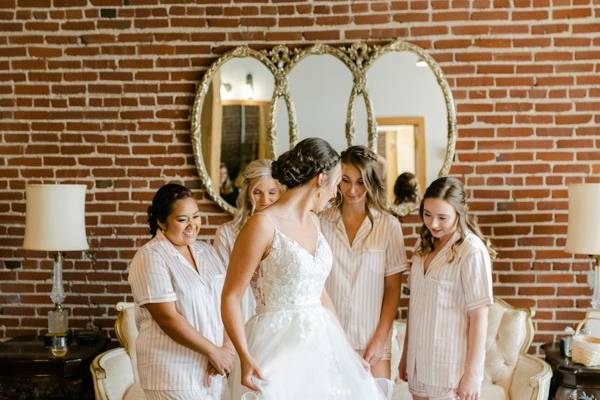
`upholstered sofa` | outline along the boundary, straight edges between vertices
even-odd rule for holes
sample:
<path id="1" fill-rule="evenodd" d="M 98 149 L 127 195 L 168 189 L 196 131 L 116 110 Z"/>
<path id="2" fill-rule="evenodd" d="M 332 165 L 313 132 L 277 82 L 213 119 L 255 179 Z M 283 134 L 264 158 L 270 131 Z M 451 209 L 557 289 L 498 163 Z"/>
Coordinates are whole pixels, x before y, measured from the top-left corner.
<path id="1" fill-rule="evenodd" d="M 495 299 L 495 304 L 490 308 L 488 316 L 488 330 L 486 344 L 486 360 L 484 381 L 481 400 L 547 400 L 550 382 L 552 374 L 550 366 L 540 358 L 527 354 L 534 335 L 531 309 L 516 309 L 499 299 Z M 135 323 L 134 308 L 132 303 L 119 303 L 116 307 L 119 313 L 115 325 L 117 337 L 123 347 L 110 350 L 97 356 L 91 367 L 96 395 L 96 399 L 102 400 L 131 399 L 143 399 L 143 392 L 138 385 L 135 352 L 135 341 L 137 330 Z M 394 325 L 394 342 L 392 359 L 394 379 L 397 379 L 397 367 L 404 336 L 404 324 L 397 321 Z M 400 400 L 411 399 L 406 382 L 398 381 L 394 393 L 394 399 Z"/>
<path id="2" fill-rule="evenodd" d="M 93 361 L 90 368 L 93 378 L 96 400 L 145 400 L 142 388 L 138 385 L 135 349 L 135 339 L 138 333 L 135 321 L 134 304 L 122 302 L 116 305 L 118 314 L 115 326 L 116 335 L 122 347 L 109 350 L 97 356 Z"/>
<path id="3" fill-rule="evenodd" d="M 495 299 L 495 304 L 490 308 L 488 316 L 488 328 L 486 344 L 486 352 L 485 371 L 481 400 L 547 400 L 550 382 L 552 374 L 550 366 L 540 358 L 527 353 L 534 336 L 534 332 L 532 320 L 533 314 L 531 310 L 514 308 L 500 299 Z M 398 359 L 404 338 L 404 327 L 398 323 L 395 327 L 397 341 L 394 347 L 393 361 Z M 394 398 L 399 400 L 410 399 L 406 382 L 398 381 Z"/>

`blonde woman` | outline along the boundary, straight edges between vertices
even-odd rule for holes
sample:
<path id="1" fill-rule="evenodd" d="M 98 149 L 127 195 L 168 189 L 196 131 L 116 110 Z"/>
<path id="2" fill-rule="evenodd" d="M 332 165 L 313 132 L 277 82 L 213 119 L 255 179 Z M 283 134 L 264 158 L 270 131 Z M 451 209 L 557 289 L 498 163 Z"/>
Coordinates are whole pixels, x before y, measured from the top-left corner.
<path id="1" fill-rule="evenodd" d="M 399 368 L 400 377 L 408 381 L 411 394 L 415 400 L 474 400 L 479 399 L 483 377 L 488 307 L 493 303 L 492 290 L 491 259 L 495 253 L 475 222 L 469 217 L 462 183 L 455 177 L 440 177 L 427 188 L 420 206 L 420 215 L 423 222 L 411 269 L 409 315 L 404 349 Z"/>
<path id="2" fill-rule="evenodd" d="M 335 206 L 322 213 L 320 217 L 322 231 L 331 246 L 333 254 L 333 266 L 325 287 L 332 300 L 341 323 L 355 350 L 371 367 L 372 374 L 379 378 L 390 378 L 391 342 L 391 330 L 400 301 L 401 273 L 408 268 L 401 227 L 397 219 L 386 210 L 384 187 L 377 156 L 365 146 L 353 146 L 341 153 L 342 177 Z"/>
<path id="3" fill-rule="evenodd" d="M 281 184 L 271 176 L 271 170 L 272 160 L 261 159 L 253 161 L 247 165 L 242 174 L 242 179 L 240 191 L 237 200 L 237 212 L 233 220 L 222 225 L 216 230 L 213 246 L 219 255 L 225 266 L 229 264 L 229 258 L 238 234 L 250 216 L 255 213 L 263 210 L 276 201 L 280 196 L 284 188 Z M 242 303 L 242 307 L 244 320 L 248 320 L 254 313 L 255 304 L 256 303 L 250 289 L 245 294 Z"/>

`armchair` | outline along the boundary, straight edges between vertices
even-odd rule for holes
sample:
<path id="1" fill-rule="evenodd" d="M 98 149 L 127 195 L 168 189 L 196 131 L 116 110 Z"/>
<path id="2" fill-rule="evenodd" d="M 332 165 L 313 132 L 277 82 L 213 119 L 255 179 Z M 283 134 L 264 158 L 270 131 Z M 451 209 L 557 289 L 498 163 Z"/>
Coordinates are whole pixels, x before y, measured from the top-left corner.
<path id="1" fill-rule="evenodd" d="M 98 355 L 93 361 L 90 367 L 93 379 L 96 400 L 118 400 L 125 399 L 130 400 L 145 399 L 143 391 L 138 383 L 137 366 L 135 352 L 135 340 L 138 333 L 135 321 L 134 303 L 119 302 L 116 306 L 118 314 L 115 324 L 115 332 L 120 343 L 123 347 L 112 349 Z"/>
<path id="2" fill-rule="evenodd" d="M 484 378 L 481 396 L 481 400 L 547 400 L 552 372 L 550 366 L 542 359 L 527 353 L 534 336 L 534 332 L 532 320 L 533 314 L 532 310 L 515 308 L 499 298 L 495 298 L 495 303 L 489 308 Z M 399 381 L 395 393 L 395 399 L 411 399 L 406 382 Z M 397 327 L 399 348 L 394 348 L 401 352 L 404 336 L 401 329 Z"/>

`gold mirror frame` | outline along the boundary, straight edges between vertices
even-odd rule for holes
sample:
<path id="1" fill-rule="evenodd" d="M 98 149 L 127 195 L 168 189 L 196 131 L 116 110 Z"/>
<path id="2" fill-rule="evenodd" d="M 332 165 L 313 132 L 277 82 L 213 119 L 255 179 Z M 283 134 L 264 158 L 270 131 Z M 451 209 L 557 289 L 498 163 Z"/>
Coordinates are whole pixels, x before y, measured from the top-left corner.
<path id="1" fill-rule="evenodd" d="M 352 89 L 348 102 L 346 121 L 346 141 L 349 146 L 355 142 L 354 115 L 354 106 L 358 96 L 362 96 L 366 109 L 368 136 L 368 147 L 376 152 L 376 136 L 377 128 L 372 104 L 366 83 L 368 69 L 383 55 L 392 52 L 410 51 L 426 62 L 435 77 L 444 97 L 447 114 L 447 142 L 445 158 L 437 176 L 447 175 L 454 155 L 457 132 L 454 102 L 450 88 L 439 65 L 423 48 L 401 40 L 397 40 L 385 45 L 372 45 L 362 42 L 336 47 L 325 44 L 316 44 L 306 48 L 292 48 L 282 45 L 278 45 L 270 49 L 254 50 L 246 46 L 240 46 L 226 53 L 215 61 L 206 72 L 197 88 L 191 116 L 191 128 L 192 144 L 196 166 L 207 193 L 219 206 L 233 215 L 237 209 L 224 200 L 213 185 L 211 177 L 207 170 L 202 152 L 201 121 L 202 108 L 212 80 L 217 70 L 228 61 L 235 58 L 250 57 L 260 62 L 274 75 L 274 88 L 267 120 L 267 136 L 270 152 L 273 157 L 277 154 L 276 113 L 277 102 L 281 98 L 287 109 L 289 133 L 289 147 L 293 147 L 297 140 L 297 121 L 294 105 L 291 100 L 288 84 L 289 74 L 297 64 L 309 55 L 332 55 L 342 62 L 350 71 L 353 78 Z M 390 210 L 398 216 L 403 216 L 415 210 L 415 204 L 409 205 L 390 205 Z"/>
<path id="2" fill-rule="evenodd" d="M 413 44 L 401 40 L 397 40 L 383 46 L 367 46 L 368 50 L 362 52 L 366 54 L 362 75 L 366 84 L 366 76 L 370 67 L 383 55 L 388 53 L 395 52 L 409 51 L 415 53 L 421 60 L 425 61 L 435 77 L 437 83 L 443 94 L 446 109 L 447 141 L 445 156 L 441 167 L 437 175 L 438 177 L 447 175 L 449 171 L 454 157 L 457 134 L 456 112 L 453 98 L 451 90 L 439 64 L 423 49 Z M 368 138 L 368 145 L 370 149 L 376 152 L 376 137 L 377 127 L 372 108 L 367 116 Z M 399 216 L 404 216 L 418 209 L 421 199 L 419 195 L 418 201 L 410 204 L 402 204 L 398 205 L 390 204 L 390 211 Z M 367 88 L 365 86 L 363 94 L 367 108 L 372 107 Z M 349 47 L 360 46 L 363 44 L 356 44 Z"/>

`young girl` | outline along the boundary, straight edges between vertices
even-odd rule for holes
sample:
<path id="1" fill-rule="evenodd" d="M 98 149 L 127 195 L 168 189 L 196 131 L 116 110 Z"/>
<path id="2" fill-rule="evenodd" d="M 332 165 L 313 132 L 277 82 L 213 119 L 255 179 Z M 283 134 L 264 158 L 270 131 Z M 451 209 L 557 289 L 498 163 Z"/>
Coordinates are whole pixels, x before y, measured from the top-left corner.
<path id="1" fill-rule="evenodd" d="M 370 365 L 374 377 L 390 378 L 391 340 L 391 329 L 400 299 L 400 273 L 407 269 L 407 264 L 401 227 L 397 219 L 386 210 L 384 188 L 376 155 L 365 146 L 353 146 L 341 153 L 342 177 L 335 205 L 320 216 L 322 231 L 331 246 L 334 258 L 332 271 L 327 281 L 326 288 L 334 304 L 338 317 L 354 348 Z"/>
<path id="2" fill-rule="evenodd" d="M 247 165 L 242 174 L 242 181 L 240 191 L 237 200 L 237 212 L 233 220 L 224 224 L 217 228 L 213 245 L 222 260 L 224 265 L 227 266 L 229 262 L 229 257 L 238 234 L 250 216 L 257 212 L 261 211 L 276 201 L 279 197 L 284 187 L 271 176 L 271 168 L 272 160 L 261 159 L 253 161 Z M 244 321 L 248 320 L 254 313 L 255 303 L 251 290 L 247 290 L 242 301 L 242 312 L 244 317 Z"/>
<path id="3" fill-rule="evenodd" d="M 478 399 L 483 378 L 488 306 L 493 303 L 492 291 L 491 260 L 495 253 L 475 222 L 469 218 L 462 183 L 455 177 L 442 177 L 433 182 L 427 189 L 420 206 L 420 215 L 423 222 L 411 269 L 409 315 L 404 349 L 399 368 L 400 377 L 408 380 L 410 392 L 416 400 L 430 399 L 441 400 L 459 399 L 464 400 Z"/>

